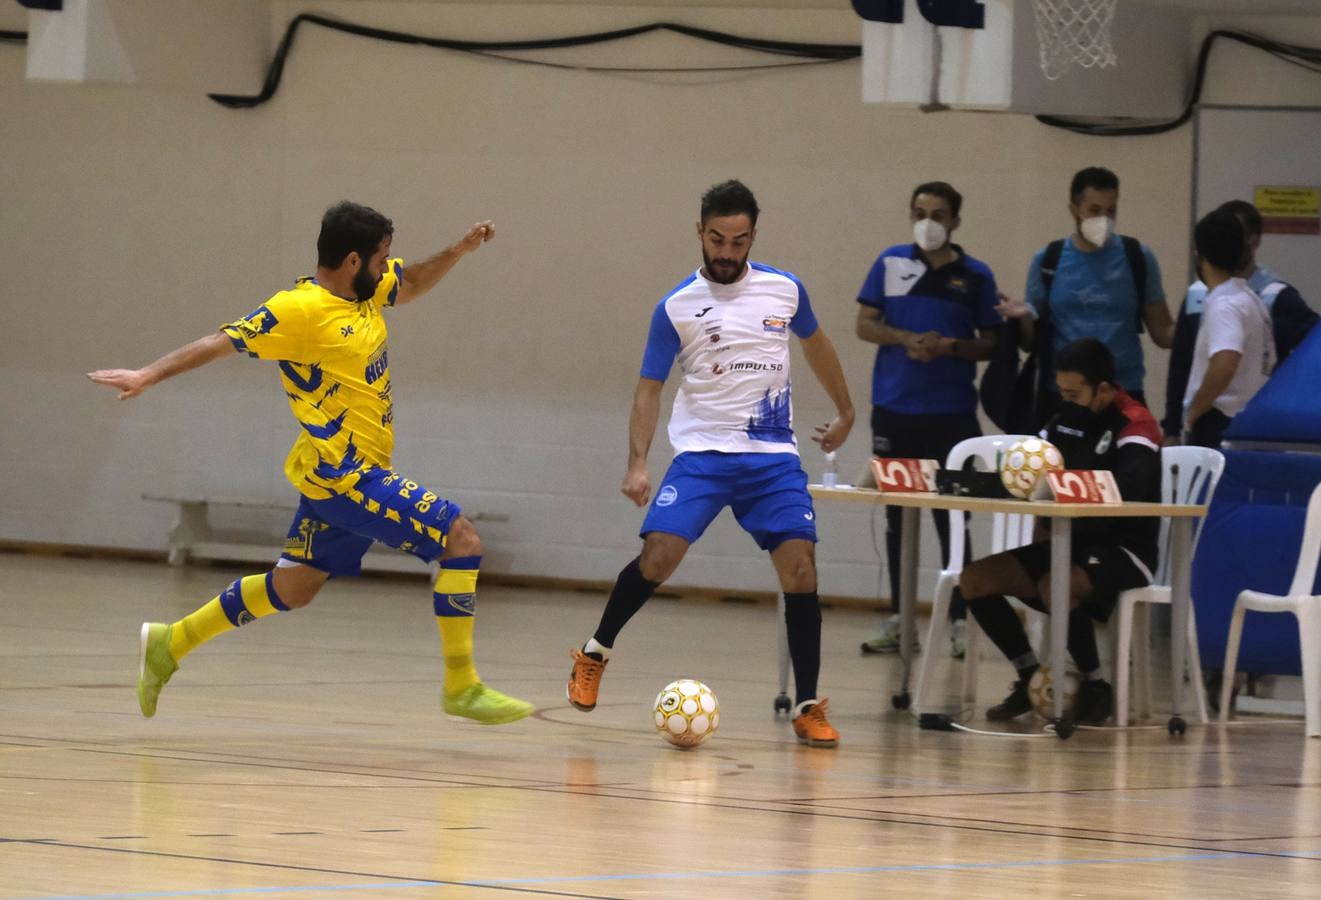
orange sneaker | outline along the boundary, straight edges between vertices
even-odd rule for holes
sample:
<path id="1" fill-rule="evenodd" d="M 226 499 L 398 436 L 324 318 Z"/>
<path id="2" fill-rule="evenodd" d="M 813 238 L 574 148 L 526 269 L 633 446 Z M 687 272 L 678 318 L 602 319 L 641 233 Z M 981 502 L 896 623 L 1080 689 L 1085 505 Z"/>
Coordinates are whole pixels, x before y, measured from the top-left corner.
<path id="1" fill-rule="evenodd" d="M 596 706 L 600 683 L 607 661 L 599 661 L 583 653 L 581 649 L 575 647 L 570 653 L 574 663 L 566 688 L 566 697 L 573 706 L 582 711 L 592 711 Z"/>
<path id="2" fill-rule="evenodd" d="M 792 721 L 794 731 L 800 742 L 810 746 L 832 748 L 838 746 L 839 734 L 829 723 L 827 719 L 828 699 L 824 699 L 807 701 L 799 706 L 804 708 Z"/>

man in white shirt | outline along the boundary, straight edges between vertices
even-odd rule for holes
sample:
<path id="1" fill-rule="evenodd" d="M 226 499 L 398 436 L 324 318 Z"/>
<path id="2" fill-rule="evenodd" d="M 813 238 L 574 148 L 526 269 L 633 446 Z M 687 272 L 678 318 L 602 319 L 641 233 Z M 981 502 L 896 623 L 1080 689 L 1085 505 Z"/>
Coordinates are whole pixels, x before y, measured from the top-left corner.
<path id="1" fill-rule="evenodd" d="M 1276 350 L 1270 315 L 1262 300 L 1234 273 L 1241 270 L 1248 251 L 1244 229 L 1237 215 L 1222 207 L 1205 216 L 1196 226 L 1194 235 L 1199 273 L 1208 290 L 1184 400 L 1184 430 L 1187 444 L 1219 448 L 1226 427 L 1266 382 L 1276 363 Z"/>
<path id="2" fill-rule="evenodd" d="M 590 712 L 596 705 L 601 676 L 620 630 L 679 565 L 688 548 L 726 506 L 773 562 L 781 583 L 797 699 L 792 726 L 799 740 L 811 746 L 835 747 L 839 737 L 826 718 L 826 700 L 817 698 L 821 620 L 814 557 L 815 515 L 792 429 L 789 334 L 797 335 L 809 366 L 837 408 L 838 415 L 812 438 L 828 453 L 845 441 L 855 416 L 836 350 L 817 324 L 807 292 L 796 276 L 749 260 L 759 208 L 752 193 L 737 180 L 713 186 L 703 197 L 697 229 L 705 264 L 679 284 L 654 310 L 629 424 L 629 462 L 621 491 L 640 507 L 652 498 L 646 458 L 657 425 L 662 386 L 676 360 L 683 375 L 668 427 L 676 456 L 657 492 L 641 529 L 643 552 L 621 571 L 593 637 L 571 653 L 574 663 L 565 693 L 577 709 Z"/>
<path id="3" fill-rule="evenodd" d="M 1263 239 L 1264 222 L 1260 213 L 1252 203 L 1244 200 L 1229 200 L 1220 207 L 1233 212 L 1244 228 L 1247 253 L 1243 268 L 1235 272 L 1263 302 L 1270 315 L 1274 337 L 1277 367 L 1304 340 L 1319 318 L 1293 286 L 1256 259 Z M 1177 444 L 1181 438 L 1185 395 L 1188 384 L 1197 336 L 1208 290 L 1200 278 L 1189 286 L 1177 317 L 1174 341 L 1170 354 L 1166 385 L 1165 417 L 1162 421 L 1166 445 Z"/>

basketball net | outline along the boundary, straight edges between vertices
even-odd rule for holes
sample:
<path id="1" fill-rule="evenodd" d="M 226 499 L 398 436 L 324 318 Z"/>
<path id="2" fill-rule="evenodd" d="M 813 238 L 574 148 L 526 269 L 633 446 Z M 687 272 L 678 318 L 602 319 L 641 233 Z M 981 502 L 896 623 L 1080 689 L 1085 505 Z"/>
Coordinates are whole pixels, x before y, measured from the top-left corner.
<path id="1" fill-rule="evenodd" d="M 1085 68 L 1113 66 L 1118 62 L 1111 42 L 1111 27 L 1117 0 L 1033 0 L 1036 14 L 1036 27 L 1040 48 L 1040 64 L 1045 77 L 1050 80 L 1057 80 L 1073 63 Z"/>

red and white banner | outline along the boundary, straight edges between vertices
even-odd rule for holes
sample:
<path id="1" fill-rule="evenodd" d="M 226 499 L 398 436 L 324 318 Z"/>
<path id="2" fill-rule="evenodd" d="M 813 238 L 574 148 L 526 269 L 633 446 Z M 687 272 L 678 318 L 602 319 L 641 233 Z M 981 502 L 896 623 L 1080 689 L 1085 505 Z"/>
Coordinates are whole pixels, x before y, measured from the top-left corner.
<path id="1" fill-rule="evenodd" d="M 1038 483 L 1032 499 L 1052 499 L 1060 503 L 1099 504 L 1117 504 L 1122 502 L 1120 491 L 1112 473 L 1106 470 L 1065 470 L 1048 472 L 1047 477 Z"/>
<path id="2" fill-rule="evenodd" d="M 939 467 L 938 460 L 903 458 L 874 458 L 871 462 L 871 466 L 878 490 L 884 493 L 923 493 L 935 491 L 935 474 Z"/>

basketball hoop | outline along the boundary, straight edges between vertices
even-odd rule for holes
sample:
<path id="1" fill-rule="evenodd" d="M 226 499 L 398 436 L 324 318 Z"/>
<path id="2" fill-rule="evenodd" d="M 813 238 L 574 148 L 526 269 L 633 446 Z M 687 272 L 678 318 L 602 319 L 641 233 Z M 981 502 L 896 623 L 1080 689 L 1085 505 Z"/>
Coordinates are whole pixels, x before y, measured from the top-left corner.
<path id="1" fill-rule="evenodd" d="M 1046 78 L 1053 81 L 1062 76 L 1070 65 L 1076 64 L 1084 68 L 1113 66 L 1118 61 L 1111 43 L 1111 27 L 1118 0 L 1033 0 L 1036 14 L 1036 27 L 1040 48 L 1040 65 Z"/>

